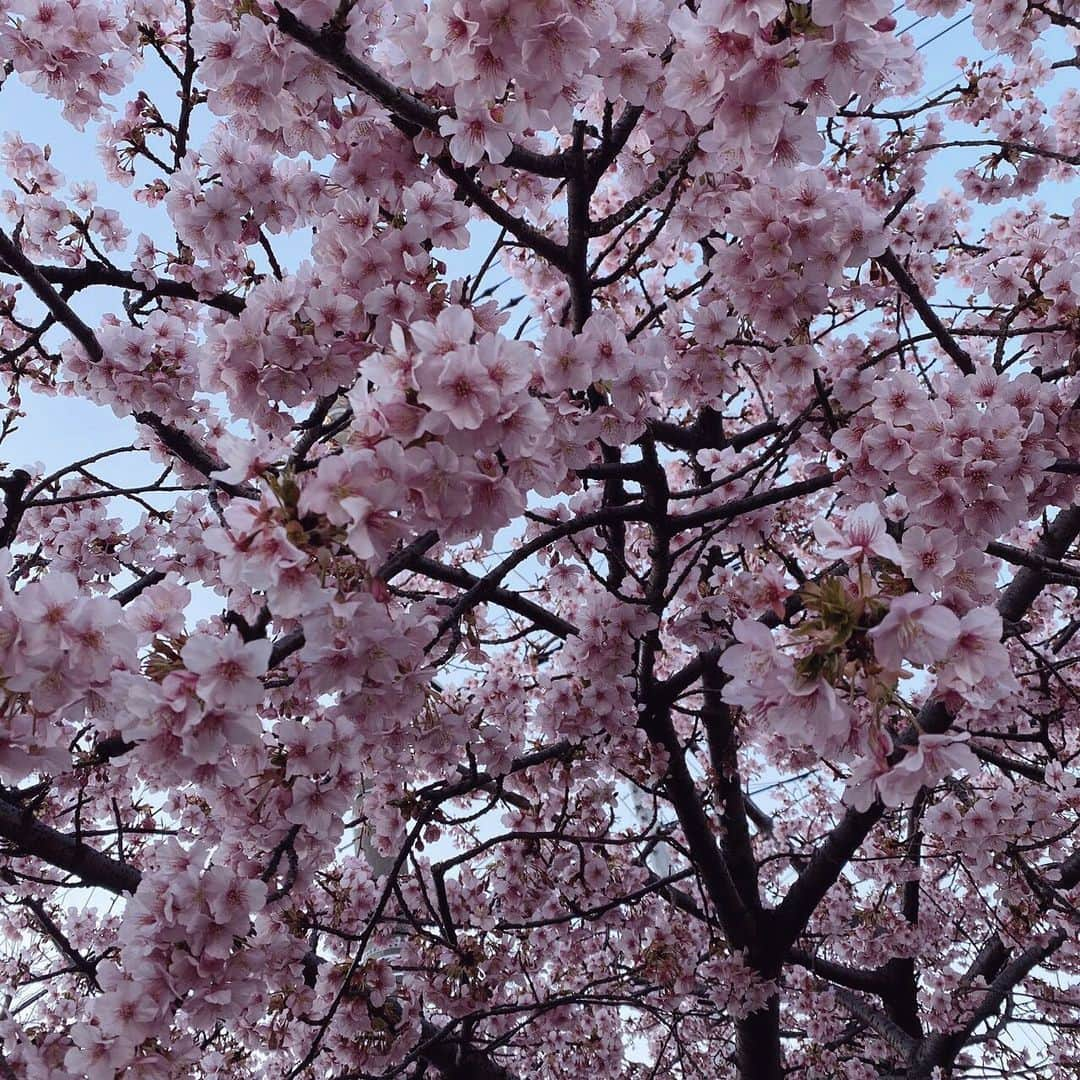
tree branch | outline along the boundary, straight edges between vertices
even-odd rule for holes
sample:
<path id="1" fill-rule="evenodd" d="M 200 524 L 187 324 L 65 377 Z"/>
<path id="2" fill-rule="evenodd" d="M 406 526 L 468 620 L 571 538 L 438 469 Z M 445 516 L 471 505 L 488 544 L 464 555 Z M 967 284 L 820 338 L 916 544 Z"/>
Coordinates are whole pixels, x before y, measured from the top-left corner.
<path id="1" fill-rule="evenodd" d="M 0 229 L 0 259 L 24 280 L 34 294 L 61 325 L 70 331 L 93 362 L 100 362 L 103 356 L 103 350 L 94 333 L 89 327 L 45 279 L 37 268 L 5 233 Z"/>
<path id="2" fill-rule="evenodd" d="M 159 278 L 155 286 L 151 289 L 137 281 L 131 272 L 114 268 L 92 259 L 79 267 L 45 265 L 36 268 L 44 282 L 71 291 L 77 291 L 96 286 L 109 286 L 135 292 L 148 299 L 160 297 L 187 300 L 238 315 L 245 309 L 245 301 L 240 297 L 223 292 L 206 298 L 200 297 L 194 287 L 185 282 Z M 17 270 L 0 258 L 0 272 L 20 276 Z"/>
<path id="3" fill-rule="evenodd" d="M 921 292 L 918 286 L 891 248 L 887 248 L 883 254 L 877 257 L 877 262 L 890 273 L 901 290 L 906 296 L 926 326 L 933 334 L 943 349 L 954 361 L 964 374 L 974 374 L 975 366 L 969 354 L 960 346 L 942 322 Z"/>
<path id="4" fill-rule="evenodd" d="M 77 877 L 86 884 L 96 886 L 118 895 L 135 892 L 141 878 L 139 871 L 130 865 L 119 862 L 77 841 L 73 837 L 43 824 L 5 800 L 0 799 L 0 836 L 15 846 L 16 850 L 7 855 L 28 855 L 42 860 Z"/>

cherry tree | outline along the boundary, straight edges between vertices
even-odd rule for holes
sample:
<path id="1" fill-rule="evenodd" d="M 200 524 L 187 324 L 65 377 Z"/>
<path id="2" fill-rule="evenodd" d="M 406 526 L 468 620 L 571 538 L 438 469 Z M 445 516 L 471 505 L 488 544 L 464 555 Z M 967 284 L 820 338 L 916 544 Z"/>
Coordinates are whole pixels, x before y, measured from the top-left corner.
<path id="1" fill-rule="evenodd" d="M 4 110 L 0 212 L 0 438 L 5 455 L 49 395 L 111 409 L 99 451 L 57 468 L 6 460 L 0 480 L 0 971 L 0 1078 L 76 1078 L 800 1078 L 1074 1077 L 1079 1067 L 1080 573 L 1080 217 L 1069 212 L 1080 152 L 1080 4 L 1065 0 L 827 0 L 301 0 L 0 0 L 0 109 L 16 84 L 55 106 L 110 182 L 61 173 L 30 118 Z M 940 87 L 897 17 L 970 28 L 985 53 Z"/>

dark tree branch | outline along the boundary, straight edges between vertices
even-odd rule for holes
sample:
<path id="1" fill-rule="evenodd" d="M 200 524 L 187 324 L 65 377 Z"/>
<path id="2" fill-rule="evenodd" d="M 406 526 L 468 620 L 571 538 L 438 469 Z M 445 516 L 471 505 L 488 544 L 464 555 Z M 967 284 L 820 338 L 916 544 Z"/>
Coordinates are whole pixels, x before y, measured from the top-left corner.
<path id="1" fill-rule="evenodd" d="M 572 623 L 548 611 L 540 605 L 505 588 L 495 587 L 489 591 L 486 600 L 531 620 L 536 626 L 549 632 L 561 639 L 578 635 L 579 631 Z M 466 590 L 473 589 L 481 580 L 469 571 L 460 568 L 446 566 L 433 560 L 422 556 L 413 558 L 404 568 L 444 583 L 456 585 Z"/>
<path id="2" fill-rule="evenodd" d="M 0 799 L 0 836 L 15 848 L 7 856 L 33 856 L 77 877 L 86 884 L 99 887 L 118 895 L 136 892 L 141 876 L 138 870 L 127 864 L 119 862 L 79 842 L 75 838 L 43 824 L 5 800 Z"/>
<path id="3" fill-rule="evenodd" d="M 184 282 L 160 278 L 151 290 L 136 280 L 130 271 L 119 270 L 104 263 L 92 260 L 79 267 L 54 266 L 50 265 L 36 267 L 44 282 L 73 292 L 96 286 L 114 287 L 140 294 L 145 299 L 163 298 L 188 300 L 238 315 L 244 310 L 245 304 L 242 298 L 224 292 L 202 299 L 192 285 Z M 0 257 L 0 273 L 17 274 L 16 270 Z"/>
<path id="4" fill-rule="evenodd" d="M 31 479 L 30 474 L 22 469 L 15 469 L 9 477 L 0 478 L 0 489 L 3 493 L 3 519 L 0 523 L 0 551 L 10 547 L 16 537 L 25 506 L 23 497 Z"/>
<path id="5" fill-rule="evenodd" d="M 24 280 L 34 294 L 60 324 L 67 328 L 81 345 L 89 358 L 94 362 L 99 362 L 103 356 L 102 348 L 94 333 L 43 276 L 35 265 L 26 257 L 18 246 L 0 229 L 0 259 L 15 273 Z"/>
<path id="6" fill-rule="evenodd" d="M 121 606 L 125 606 L 136 599 L 148 588 L 159 583 L 165 579 L 166 573 L 159 571 L 150 571 L 126 587 L 115 593 L 113 597 Z"/>
<path id="7" fill-rule="evenodd" d="M 890 247 L 883 254 L 877 257 L 877 262 L 888 271 L 927 327 L 933 334 L 943 349 L 965 374 L 974 374 L 975 366 L 969 354 L 960 346 L 942 322 L 924 296 L 916 283 Z"/>

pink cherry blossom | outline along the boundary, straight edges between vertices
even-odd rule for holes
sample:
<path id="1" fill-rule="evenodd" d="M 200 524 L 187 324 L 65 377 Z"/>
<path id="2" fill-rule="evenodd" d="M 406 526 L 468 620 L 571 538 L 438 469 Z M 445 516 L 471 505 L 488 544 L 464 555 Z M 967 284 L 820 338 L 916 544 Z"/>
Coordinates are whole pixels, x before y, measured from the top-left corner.
<path id="1" fill-rule="evenodd" d="M 790 660 L 778 651 L 775 639 L 766 627 L 754 620 L 742 619 L 735 622 L 734 631 L 737 643 L 726 649 L 721 658 L 721 666 L 733 678 L 724 689 L 724 699 L 732 704 L 753 708 L 772 703 L 787 690 L 779 678 L 790 671 Z"/>
<path id="2" fill-rule="evenodd" d="M 420 400 L 432 410 L 431 423 L 448 422 L 456 428 L 468 430 L 478 428 L 483 421 L 497 412 L 500 399 L 499 391 L 479 357 L 475 347 L 466 346 L 454 350 L 439 359 L 427 360 L 419 370 Z"/>
<path id="3" fill-rule="evenodd" d="M 952 611 L 923 595 L 912 593 L 892 599 L 886 617 L 868 633 L 873 642 L 876 659 L 889 671 L 899 671 L 905 661 L 920 665 L 931 664 L 947 658 L 956 646 L 961 632 L 961 623 Z"/>
<path id="4" fill-rule="evenodd" d="M 933 785 L 944 776 L 959 771 L 973 773 L 979 770 L 979 761 L 966 743 L 966 733 L 960 734 L 920 734 L 915 748 L 906 753 L 897 764 L 877 780 L 877 788 L 885 805 L 896 806 L 908 804 L 913 800 L 920 788 Z"/>
<path id="5" fill-rule="evenodd" d="M 896 541 L 887 533 L 885 522 L 879 509 L 874 504 L 864 503 L 847 515 L 839 529 L 825 518 L 815 519 L 813 527 L 814 535 L 822 546 L 822 553 L 829 559 L 864 560 L 873 554 L 899 564 L 902 557 Z"/>
<path id="6" fill-rule="evenodd" d="M 467 166 L 476 165 L 486 156 L 491 163 L 498 164 L 508 156 L 512 147 L 512 140 L 504 128 L 494 120 L 489 110 L 482 108 L 459 110 L 457 117 L 442 116 L 439 122 L 440 133 L 449 138 L 450 153 L 460 163 Z"/>
<path id="7" fill-rule="evenodd" d="M 229 709 L 244 709 L 252 706 L 262 699 L 262 688 L 258 678 L 265 672 L 271 649 L 271 642 L 264 640 L 245 643 L 235 630 L 221 638 L 204 634 L 191 637 L 182 648 L 180 655 L 186 668 L 198 676 L 197 691 L 206 704 Z"/>
<path id="8" fill-rule="evenodd" d="M 901 568 L 921 592 L 939 590 L 945 577 L 954 567 L 957 544 L 956 537 L 946 527 L 927 531 L 918 525 L 904 532 L 900 564 Z"/>

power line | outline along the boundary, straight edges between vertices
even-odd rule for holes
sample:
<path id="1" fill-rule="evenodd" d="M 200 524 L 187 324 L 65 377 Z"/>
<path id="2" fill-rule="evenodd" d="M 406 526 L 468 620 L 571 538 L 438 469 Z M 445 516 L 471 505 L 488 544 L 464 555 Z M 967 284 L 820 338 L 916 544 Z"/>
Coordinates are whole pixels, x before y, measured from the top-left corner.
<path id="1" fill-rule="evenodd" d="M 928 15 L 924 15 L 916 20 L 900 31 L 901 35 L 908 33 L 923 22 L 927 21 L 931 17 Z"/>
<path id="2" fill-rule="evenodd" d="M 916 51 L 920 51 L 941 38 L 952 30 L 966 22 L 973 17 L 973 11 L 969 13 L 916 47 Z"/>

